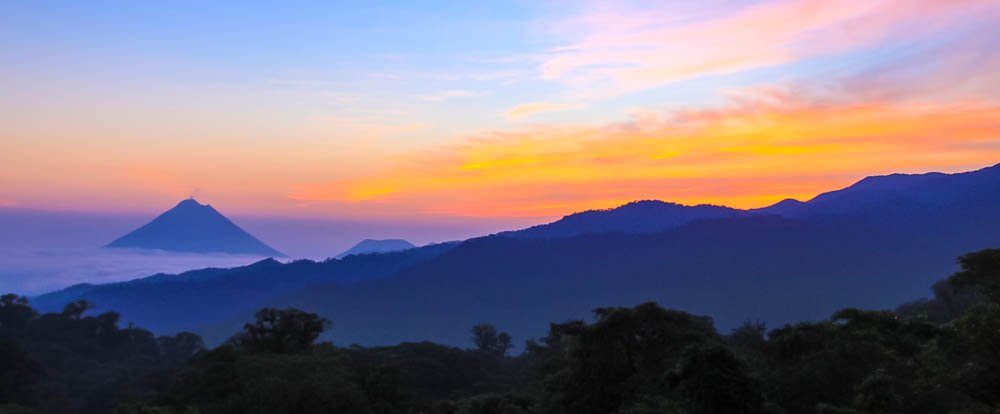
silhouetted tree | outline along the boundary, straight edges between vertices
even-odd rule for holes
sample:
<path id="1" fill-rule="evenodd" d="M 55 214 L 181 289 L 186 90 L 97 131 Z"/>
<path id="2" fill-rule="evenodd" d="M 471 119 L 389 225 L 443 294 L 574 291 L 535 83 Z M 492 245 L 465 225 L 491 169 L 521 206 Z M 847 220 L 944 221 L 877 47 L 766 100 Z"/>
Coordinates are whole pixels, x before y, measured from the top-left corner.
<path id="1" fill-rule="evenodd" d="M 82 315 L 88 310 L 94 308 L 94 304 L 86 300 L 78 300 L 67 304 L 64 308 L 62 314 L 73 319 L 77 320 L 81 319 Z"/>
<path id="2" fill-rule="evenodd" d="M 983 405 L 995 410 L 1000 409 L 1000 305 L 991 303 L 976 306 L 968 310 L 963 316 L 944 327 L 945 333 L 938 342 L 938 349 L 942 358 L 939 368 L 939 380 Z"/>
<path id="3" fill-rule="evenodd" d="M 21 335 L 29 322 L 38 315 L 28 304 L 28 298 L 14 294 L 7 294 L 0 297 L 0 336 L 8 335 L 13 336 Z"/>
<path id="4" fill-rule="evenodd" d="M 500 332 L 497 337 L 497 346 L 496 353 L 502 356 L 507 356 L 508 351 L 514 347 L 512 337 L 508 333 L 504 332 Z"/>
<path id="5" fill-rule="evenodd" d="M 255 314 L 256 322 L 245 324 L 243 332 L 230 339 L 231 343 L 248 350 L 281 353 L 297 352 L 307 349 L 330 324 L 328 320 L 317 315 L 292 308 L 285 309 L 263 308 Z"/>
<path id="6" fill-rule="evenodd" d="M 864 411 L 881 407 L 891 407 L 890 403 L 895 397 L 885 400 L 878 400 L 877 393 L 889 390 L 902 396 L 902 406 L 896 412 L 947 412 L 947 408 L 939 406 L 948 399 L 941 397 L 942 390 L 923 378 L 928 377 L 929 358 L 926 354 L 928 347 L 942 332 L 937 326 L 919 319 L 904 319 L 891 312 L 847 309 L 836 312 L 829 321 L 795 324 L 770 332 L 767 347 L 769 377 L 777 388 L 775 393 L 781 404 L 789 412 L 811 412 L 821 402 L 828 405 L 828 410 L 849 409 Z"/>
<path id="7" fill-rule="evenodd" d="M 0 338 L 0 404 L 7 403 L 14 403 L 27 405 L 35 402 L 32 387 L 44 377 L 44 369 L 14 342 Z"/>
<path id="8" fill-rule="evenodd" d="M 163 389 L 174 371 L 182 361 L 167 359 L 152 332 L 134 327 L 118 328 L 119 313 L 107 312 L 94 316 L 84 316 L 94 306 L 88 301 L 78 301 L 68 304 L 61 313 L 38 314 L 28 304 L 27 299 L 16 295 L 0 295 L 0 412 L 49 412 L 102 413 L 114 412 L 119 402 L 142 395 L 150 395 Z M 9 403 L 15 403 L 33 410 L 17 408 Z M 200 338 L 194 337 L 189 339 L 200 343 Z"/>
<path id="9" fill-rule="evenodd" d="M 875 370 L 860 383 L 855 390 L 856 394 L 853 405 L 859 410 L 865 413 L 876 414 L 888 414 L 905 412 L 903 405 L 905 398 L 900 392 L 907 387 L 898 379 L 887 373 L 886 369 L 880 368 Z"/>
<path id="10" fill-rule="evenodd" d="M 201 337 L 195 334 L 188 332 L 180 332 L 173 336 L 162 336 L 157 339 L 161 354 L 165 359 L 178 363 L 182 363 L 204 349 L 204 343 Z"/>
<path id="11" fill-rule="evenodd" d="M 687 403 L 690 413 L 695 414 L 753 414 L 762 413 L 764 408 L 761 383 L 750 371 L 749 367 L 728 348 L 716 343 L 689 346 L 684 350 L 676 368 L 670 374 L 671 385 Z"/>
<path id="12" fill-rule="evenodd" d="M 488 353 L 502 356 L 506 355 L 509 350 L 513 348 L 512 338 L 507 332 L 498 332 L 495 326 L 488 324 L 478 324 L 472 327 L 473 342 L 477 350 Z"/>
<path id="13" fill-rule="evenodd" d="M 28 305 L 30 300 L 26 297 L 11 293 L 0 296 L 0 306 Z"/>
<path id="14" fill-rule="evenodd" d="M 943 334 L 938 341 L 935 356 L 939 356 L 938 379 L 980 404 L 993 410 L 1000 410 L 1000 342 L 1000 249 L 989 249 L 967 254 L 958 259 L 962 269 L 950 277 L 947 282 L 956 287 L 975 290 L 987 299 L 983 302 L 970 307 L 958 318 L 943 327 Z"/>
<path id="15" fill-rule="evenodd" d="M 960 256 L 959 260 L 962 270 L 949 278 L 950 283 L 959 287 L 973 287 L 986 295 L 989 300 L 994 303 L 1000 303 L 1000 249 L 989 249 Z"/>
<path id="16" fill-rule="evenodd" d="M 565 350 L 565 356 L 551 360 L 549 379 L 544 382 L 549 394 L 546 411 L 573 413 L 607 413 L 635 406 L 647 396 L 667 396 L 671 390 L 665 376 L 675 366 L 683 350 L 688 346 L 718 339 L 710 318 L 701 317 L 678 311 L 664 309 L 655 303 L 647 303 L 631 308 L 600 308 L 594 311 L 598 321 L 592 324 L 576 321 L 551 325 L 549 337 L 545 341 Z M 550 352 L 541 345 L 534 343 L 529 345 L 533 354 Z"/>
<path id="17" fill-rule="evenodd" d="M 766 334 L 767 330 L 766 325 L 763 321 L 746 321 L 741 326 L 734 328 L 728 336 L 728 341 L 737 347 L 757 351 L 763 350 L 766 344 Z"/>

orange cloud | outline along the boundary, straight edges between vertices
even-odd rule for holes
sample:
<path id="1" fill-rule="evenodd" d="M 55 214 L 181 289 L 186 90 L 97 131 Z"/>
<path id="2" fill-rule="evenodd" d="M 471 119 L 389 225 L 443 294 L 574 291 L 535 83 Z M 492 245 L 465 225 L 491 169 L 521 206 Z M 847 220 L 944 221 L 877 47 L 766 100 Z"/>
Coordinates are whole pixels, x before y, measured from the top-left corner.
<path id="1" fill-rule="evenodd" d="M 820 103 L 798 99 L 788 94 L 774 93 L 760 100 L 745 99 L 719 109 L 683 111 L 661 116 L 646 115 L 624 123 L 600 126 L 538 126 L 517 131 L 486 133 L 458 144 L 410 154 L 379 174 L 358 179 L 298 187 L 291 196 L 297 200 L 329 202 L 341 208 L 363 210 L 368 214 L 408 212 L 416 214 L 444 215 L 552 217 L 583 209 L 608 207 L 635 199 L 656 198 L 686 203 L 715 203 L 741 207 L 759 207 L 787 197 L 808 198 L 873 173 L 920 171 L 930 169 L 963 170 L 1000 161 L 1000 108 L 982 102 L 970 101 L 945 105 L 901 102 L 845 103 Z"/>

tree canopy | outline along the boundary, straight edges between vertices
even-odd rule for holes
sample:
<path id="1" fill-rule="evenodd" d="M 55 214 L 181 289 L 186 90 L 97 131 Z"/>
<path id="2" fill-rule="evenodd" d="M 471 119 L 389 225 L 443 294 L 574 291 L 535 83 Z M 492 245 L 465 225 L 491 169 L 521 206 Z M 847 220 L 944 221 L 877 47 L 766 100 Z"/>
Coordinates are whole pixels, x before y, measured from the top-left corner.
<path id="1" fill-rule="evenodd" d="M 303 310 L 264 308 L 225 344 L 207 350 L 199 336 L 185 332 L 159 337 L 134 326 L 121 327 L 117 312 L 89 313 L 95 307 L 87 302 L 71 302 L 63 312 L 38 314 L 24 296 L 0 296 L 0 412 L 105 413 L 458 413 L 779 414 L 1000 413 L 1000 305 L 997 301 L 1000 255 L 991 250 L 961 256 L 961 270 L 933 287 L 934 297 L 887 310 L 843 309 L 823 320 L 801 322 L 769 330 L 762 322 L 750 321 L 726 334 L 717 332 L 710 318 L 664 307 L 652 302 L 630 307 L 598 307 L 592 319 L 552 323 L 546 336 L 525 341 L 523 352 L 512 355 L 513 338 L 489 324 L 474 325 L 467 350 L 424 342 L 375 347 L 340 347 L 317 340 L 331 325 L 324 317 Z"/>

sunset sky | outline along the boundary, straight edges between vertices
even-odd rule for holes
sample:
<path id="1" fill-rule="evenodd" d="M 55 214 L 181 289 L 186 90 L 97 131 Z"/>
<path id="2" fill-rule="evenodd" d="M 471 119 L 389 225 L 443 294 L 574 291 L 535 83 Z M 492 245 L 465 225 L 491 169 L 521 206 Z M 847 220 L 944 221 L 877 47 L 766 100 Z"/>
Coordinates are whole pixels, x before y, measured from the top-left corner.
<path id="1" fill-rule="evenodd" d="M 963 171 L 1000 163 L 1000 1 L 905 1 L 849 0 L 737 1 L 563 2 L 274 2 L 270 5 L 212 2 L 0 2 L 0 207 L 126 213 L 164 210 L 190 194 L 233 214 L 332 219 L 399 219 L 417 222 L 450 218 L 550 218 L 585 209 L 611 207 L 637 198 L 758 208 L 789 197 L 805 199 L 870 175 L 896 172 Z"/>

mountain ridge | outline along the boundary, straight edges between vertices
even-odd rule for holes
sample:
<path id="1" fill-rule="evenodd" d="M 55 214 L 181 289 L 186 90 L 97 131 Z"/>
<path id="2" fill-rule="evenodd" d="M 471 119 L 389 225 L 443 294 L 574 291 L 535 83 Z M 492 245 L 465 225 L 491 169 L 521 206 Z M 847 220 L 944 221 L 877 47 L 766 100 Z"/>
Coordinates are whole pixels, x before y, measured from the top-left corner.
<path id="1" fill-rule="evenodd" d="M 865 177 L 844 188 L 821 193 L 806 201 L 788 198 L 771 205 L 759 208 L 741 209 L 721 205 L 705 204 L 688 205 L 660 200 L 636 200 L 613 208 L 588 210 L 567 215 L 551 223 L 541 224 L 523 229 L 497 233 L 505 236 L 523 238 L 555 238 L 597 232 L 649 233 L 670 230 L 695 221 L 709 219 L 746 217 L 756 215 L 779 215 L 793 218 L 837 215 L 859 211 L 871 207 L 870 203 L 886 200 L 868 200 L 866 195 L 877 191 L 877 198 L 892 193 L 895 201 L 913 202 L 917 208 L 940 204 L 943 200 L 932 200 L 912 193 L 927 185 L 932 185 L 941 180 L 978 181 L 990 180 L 1000 182 L 1000 163 L 991 166 L 969 171 L 954 173 L 931 172 L 915 174 L 898 173 Z M 958 185 L 951 193 L 967 191 L 970 184 L 964 183 Z"/>
<path id="2" fill-rule="evenodd" d="M 533 226 L 525 229 L 498 233 L 506 236 L 520 238 L 543 238 L 564 237 L 596 232 L 618 231 L 640 233 L 658 232 L 672 229 L 695 220 L 702 219 L 736 217 L 742 214 L 740 210 L 728 207 L 706 204 L 690 206 L 659 200 L 636 200 L 614 208 L 591 210 L 570 214 L 554 222 Z"/>
<path id="3" fill-rule="evenodd" d="M 863 186 L 841 188 L 841 196 L 824 198 L 819 209 L 790 217 L 765 211 L 720 218 L 700 218 L 663 231 L 599 231 L 563 237 L 518 237 L 507 232 L 471 239 L 430 251 L 428 247 L 375 255 L 356 255 L 317 264 L 313 262 L 272 263 L 255 271 L 239 268 L 178 277 L 159 277 L 156 283 L 87 286 L 78 296 L 121 313 L 123 318 L 166 333 L 192 329 L 210 341 L 223 341 L 260 307 L 294 307 L 322 314 L 335 322 L 337 343 L 383 344 L 427 338 L 458 345 L 467 339 L 467 325 L 488 321 L 522 339 L 544 334 L 545 327 L 537 322 L 585 318 L 594 307 L 657 301 L 666 306 L 713 316 L 724 330 L 743 321 L 735 318 L 756 317 L 771 324 L 828 316 L 837 307 L 846 305 L 869 308 L 891 307 L 920 295 L 941 275 L 953 271 L 956 255 L 1000 244 L 1000 217 L 994 212 L 1000 203 L 1000 169 L 993 168 L 916 180 L 902 176 L 902 185 L 878 186 L 873 194 Z M 74 295 L 41 297 L 44 305 L 56 310 Z M 860 194 L 870 201 L 857 211 L 838 207 Z M 646 207 L 676 209 L 677 205 L 646 203 L 633 213 Z M 809 202 L 785 202 L 770 206 L 800 206 Z"/>

